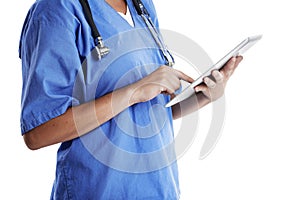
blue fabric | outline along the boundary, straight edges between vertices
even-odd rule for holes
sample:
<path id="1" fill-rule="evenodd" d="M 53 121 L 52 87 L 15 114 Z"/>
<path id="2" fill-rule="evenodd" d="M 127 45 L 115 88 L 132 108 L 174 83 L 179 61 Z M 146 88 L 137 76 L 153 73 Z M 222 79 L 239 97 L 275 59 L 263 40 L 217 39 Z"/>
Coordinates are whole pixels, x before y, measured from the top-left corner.
<path id="1" fill-rule="evenodd" d="M 111 52 L 106 57 L 99 61 L 94 59 L 92 52 L 94 44 L 90 29 L 85 18 L 79 1 L 71 0 L 40 0 L 35 3 L 30 10 L 25 21 L 21 36 L 19 52 L 22 60 L 23 80 L 21 121 L 22 134 L 62 114 L 69 108 L 100 97 L 119 88 L 135 82 L 150 74 L 165 62 L 153 39 L 147 30 L 142 20 L 136 13 L 131 1 L 127 2 L 136 27 L 131 26 L 103 0 L 89 0 L 95 23 Z M 141 199 L 162 200 L 167 199 L 173 200 L 179 198 L 178 175 L 174 145 L 171 109 L 163 107 L 169 99 L 169 96 L 159 95 L 150 101 L 134 105 L 125 110 L 115 117 L 84 136 L 62 144 L 58 151 L 57 158 L 56 176 L 52 190 L 51 199 L 89 199 L 130 200 Z M 152 0 L 143 0 L 145 5 L 149 12 L 155 25 L 159 26 Z"/>

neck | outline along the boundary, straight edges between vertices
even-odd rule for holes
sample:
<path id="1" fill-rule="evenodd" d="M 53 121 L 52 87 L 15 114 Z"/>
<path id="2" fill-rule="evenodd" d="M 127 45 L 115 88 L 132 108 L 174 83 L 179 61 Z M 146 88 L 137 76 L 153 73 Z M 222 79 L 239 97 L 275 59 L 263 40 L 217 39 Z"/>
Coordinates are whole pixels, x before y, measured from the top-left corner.
<path id="1" fill-rule="evenodd" d="M 118 12 L 120 12 L 124 14 L 126 14 L 127 8 L 127 4 L 125 0 L 105 0 L 108 4 Z"/>

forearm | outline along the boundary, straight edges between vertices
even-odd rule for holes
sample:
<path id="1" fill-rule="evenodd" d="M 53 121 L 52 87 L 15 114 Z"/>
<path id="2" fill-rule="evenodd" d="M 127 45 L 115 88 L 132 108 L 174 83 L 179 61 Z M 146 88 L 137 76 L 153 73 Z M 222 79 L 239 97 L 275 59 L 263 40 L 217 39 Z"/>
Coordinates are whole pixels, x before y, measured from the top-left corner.
<path id="1" fill-rule="evenodd" d="M 198 93 L 183 101 L 172 106 L 172 111 L 173 119 L 177 119 L 185 116 L 200 109 L 201 108 L 210 103 L 210 101 L 202 92 L 198 92 Z"/>
<path id="2" fill-rule="evenodd" d="M 32 150 L 37 149 L 54 144 L 70 140 L 76 138 L 89 132 L 112 118 L 128 107 L 135 103 L 129 99 L 132 95 L 132 87 L 127 86 L 106 95 L 95 100 L 78 106 L 69 108 L 65 113 L 57 117 L 52 119 L 45 123 L 35 128 L 24 134 L 24 139 L 27 146 Z"/>
<path id="3" fill-rule="evenodd" d="M 75 107 L 69 108 L 64 114 L 41 125 L 24 134 L 24 138 L 25 142 L 30 149 L 39 149 L 39 148 L 66 141 L 76 138 L 89 132 L 111 119 L 128 107 L 136 103 L 148 101 L 163 92 L 164 93 L 173 94 L 180 86 L 180 80 L 184 80 L 191 83 L 193 79 L 181 72 L 167 66 L 162 66 L 144 78 L 130 85 L 99 98 L 94 101 Z"/>

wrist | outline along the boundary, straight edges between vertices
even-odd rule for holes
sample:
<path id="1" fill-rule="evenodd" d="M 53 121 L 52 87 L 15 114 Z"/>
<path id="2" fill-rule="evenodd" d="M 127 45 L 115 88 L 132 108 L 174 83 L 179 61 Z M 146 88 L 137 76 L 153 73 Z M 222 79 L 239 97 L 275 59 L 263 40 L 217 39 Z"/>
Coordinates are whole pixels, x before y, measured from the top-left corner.
<path id="1" fill-rule="evenodd" d="M 126 92 L 127 94 L 129 106 L 131 106 L 137 103 L 141 102 L 141 96 L 144 96 L 140 93 L 142 92 L 139 89 L 139 85 L 138 87 L 137 83 L 133 83 L 135 84 L 132 84 L 126 87 L 127 92 Z"/>

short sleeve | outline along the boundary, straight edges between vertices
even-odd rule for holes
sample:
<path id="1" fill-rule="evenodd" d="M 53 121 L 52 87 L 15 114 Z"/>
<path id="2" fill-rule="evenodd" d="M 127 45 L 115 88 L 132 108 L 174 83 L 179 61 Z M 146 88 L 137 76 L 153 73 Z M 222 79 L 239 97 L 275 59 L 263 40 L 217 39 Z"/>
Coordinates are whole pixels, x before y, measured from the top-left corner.
<path id="1" fill-rule="evenodd" d="M 70 106 L 79 104 L 78 98 L 74 97 L 73 92 L 74 83 L 81 67 L 81 63 L 76 44 L 74 32 L 67 27 L 53 21 L 33 21 L 27 22 L 23 29 L 20 42 L 20 55 L 22 62 L 22 75 L 23 81 L 21 105 L 21 130 L 23 134 L 55 117 L 65 113 Z"/>

